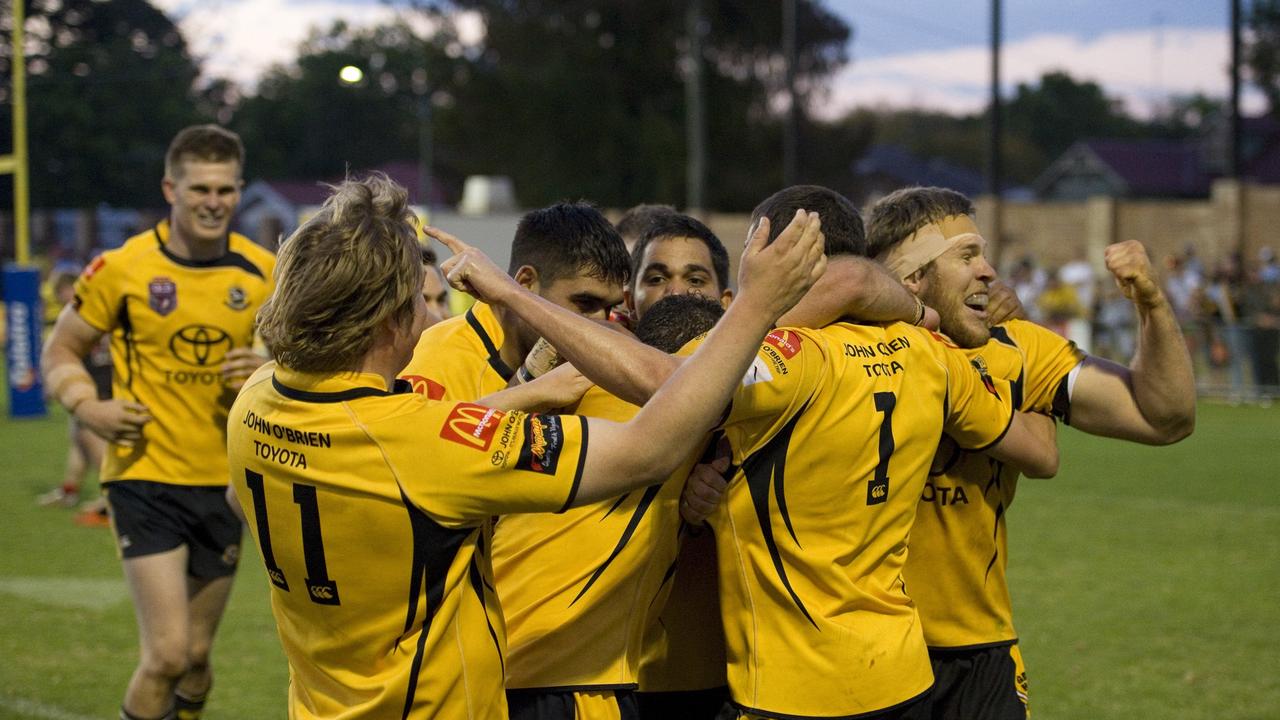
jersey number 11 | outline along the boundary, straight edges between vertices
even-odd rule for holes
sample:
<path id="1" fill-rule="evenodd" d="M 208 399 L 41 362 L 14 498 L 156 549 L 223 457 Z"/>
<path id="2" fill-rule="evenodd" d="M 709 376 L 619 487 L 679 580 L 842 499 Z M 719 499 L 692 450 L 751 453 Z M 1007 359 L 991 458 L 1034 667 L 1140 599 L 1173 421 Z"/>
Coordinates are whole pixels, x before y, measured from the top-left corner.
<path id="1" fill-rule="evenodd" d="M 311 602 L 324 605 L 340 605 L 338 586 L 328 575 L 324 551 L 315 486 L 299 483 L 293 483 L 293 500 L 299 507 L 302 536 L 302 545 L 307 576 L 304 580 Z M 267 514 L 263 475 L 246 468 L 246 484 L 252 495 L 260 549 L 269 578 L 274 585 L 284 591 L 289 592 L 288 582 L 282 569 L 277 565 L 273 551 Z"/>

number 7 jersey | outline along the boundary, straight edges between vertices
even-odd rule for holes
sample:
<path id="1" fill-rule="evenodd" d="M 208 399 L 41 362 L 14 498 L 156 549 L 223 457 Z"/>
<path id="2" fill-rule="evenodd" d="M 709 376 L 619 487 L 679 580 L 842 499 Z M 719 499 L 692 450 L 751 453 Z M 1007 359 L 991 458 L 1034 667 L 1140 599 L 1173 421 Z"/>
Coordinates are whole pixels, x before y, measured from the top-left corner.
<path id="1" fill-rule="evenodd" d="M 932 675 L 919 619 L 901 579 L 908 538 L 933 454 L 944 429 L 966 447 L 981 448 L 999 441 L 1013 417 L 1008 383 L 987 377 L 956 349 L 916 327 L 903 324 L 865 326 L 840 323 L 818 330 L 778 329 L 768 336 L 735 395 L 723 428 L 738 467 L 722 503 L 711 518 L 716 537 L 731 698 L 740 709 L 772 718 L 851 716 L 883 710 L 918 697 L 932 685 Z"/>
<path id="2" fill-rule="evenodd" d="M 506 718 L 503 690 L 505 632 L 493 585 L 484 524 L 491 515 L 566 509 L 573 500 L 587 447 L 584 418 L 505 412 L 469 403 L 434 402 L 414 393 L 401 381 L 391 393 L 380 376 L 362 373 L 316 375 L 294 372 L 269 362 L 250 379 L 231 410 L 229 428 L 230 479 L 266 566 L 274 615 L 290 669 L 289 718 Z"/>

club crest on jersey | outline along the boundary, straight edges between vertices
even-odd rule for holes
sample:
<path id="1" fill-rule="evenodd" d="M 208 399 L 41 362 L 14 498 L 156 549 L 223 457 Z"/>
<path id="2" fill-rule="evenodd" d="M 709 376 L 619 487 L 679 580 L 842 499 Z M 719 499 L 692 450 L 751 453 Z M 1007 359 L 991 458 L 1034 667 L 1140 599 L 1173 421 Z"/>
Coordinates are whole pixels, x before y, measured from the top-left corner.
<path id="1" fill-rule="evenodd" d="M 410 385 L 413 392 L 423 395 L 432 400 L 440 400 L 444 397 L 446 390 L 443 385 L 420 375 L 403 375 L 400 379 L 407 381 Z"/>
<path id="2" fill-rule="evenodd" d="M 166 316 L 174 311 L 177 305 L 176 284 L 170 279 L 166 277 L 154 277 L 148 284 L 148 298 L 149 306 L 159 315 Z"/>
<path id="3" fill-rule="evenodd" d="M 984 386 L 988 392 L 997 397 L 999 396 L 993 381 L 988 371 L 987 365 L 982 357 L 977 357 L 970 360 L 971 364 L 978 372 L 982 380 Z"/>
<path id="4" fill-rule="evenodd" d="M 440 431 L 440 438 L 477 450 L 488 451 L 497 429 L 506 413 L 477 404 L 464 402 L 456 405 L 450 413 Z"/>
<path id="5" fill-rule="evenodd" d="M 801 350 L 801 337 L 796 333 L 792 331 L 783 329 L 770 332 L 765 338 L 765 342 L 774 347 L 785 359 L 790 360 Z"/>
<path id="6" fill-rule="evenodd" d="M 515 468 L 551 475 L 555 475 L 559 457 L 564 445 L 564 432 L 559 416 L 531 414 L 526 417 L 524 423 L 524 439 Z"/>
<path id="7" fill-rule="evenodd" d="M 245 290 L 239 286 L 232 286 L 229 290 L 227 298 L 225 302 L 226 306 L 233 310 L 238 311 L 246 309 L 249 305 L 247 294 Z"/>

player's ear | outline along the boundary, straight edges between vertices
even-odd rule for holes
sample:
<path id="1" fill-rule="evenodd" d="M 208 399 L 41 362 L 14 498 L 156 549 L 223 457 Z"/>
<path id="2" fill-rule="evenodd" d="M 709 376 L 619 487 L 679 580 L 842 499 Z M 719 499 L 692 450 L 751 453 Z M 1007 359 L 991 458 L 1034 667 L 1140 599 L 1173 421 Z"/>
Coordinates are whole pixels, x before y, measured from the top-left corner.
<path id="1" fill-rule="evenodd" d="M 537 270 L 533 267 L 529 265 L 522 265 L 515 273 L 513 277 L 517 283 L 534 293 L 537 294 L 540 288 L 539 275 Z"/>
<path id="2" fill-rule="evenodd" d="M 630 286 L 625 286 L 623 289 L 623 304 L 629 316 L 633 318 L 636 318 L 635 305 L 635 300 L 634 295 Z"/>
<path id="3" fill-rule="evenodd" d="M 910 275 L 903 279 L 903 285 L 914 294 L 919 296 L 925 287 L 925 269 L 923 268 L 917 270 Z"/>
<path id="4" fill-rule="evenodd" d="M 166 201 L 170 205 L 175 204 L 177 199 L 177 193 L 175 181 L 166 175 L 162 180 L 162 193 Z"/>
<path id="5" fill-rule="evenodd" d="M 726 288 L 720 295 L 719 301 L 723 309 L 727 310 L 733 299 L 734 295 L 734 290 Z"/>

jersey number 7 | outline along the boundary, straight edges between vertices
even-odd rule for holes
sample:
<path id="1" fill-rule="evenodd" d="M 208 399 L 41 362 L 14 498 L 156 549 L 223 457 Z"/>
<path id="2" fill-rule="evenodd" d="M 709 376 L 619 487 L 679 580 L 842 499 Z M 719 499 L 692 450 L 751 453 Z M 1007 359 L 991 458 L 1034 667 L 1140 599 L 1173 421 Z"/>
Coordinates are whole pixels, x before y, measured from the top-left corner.
<path id="1" fill-rule="evenodd" d="M 293 487 L 293 500 L 299 507 L 302 536 L 302 545 L 307 576 L 304 580 L 311 602 L 324 605 L 341 605 L 337 583 L 329 578 L 326 563 L 315 486 L 294 482 Z M 277 565 L 273 551 L 267 514 L 263 475 L 246 468 L 246 484 L 252 495 L 254 511 L 261 553 L 269 578 L 274 585 L 284 591 L 289 592 L 288 581 L 282 569 Z"/>

